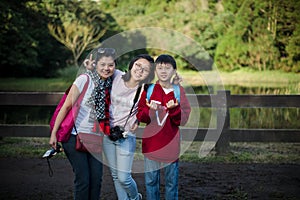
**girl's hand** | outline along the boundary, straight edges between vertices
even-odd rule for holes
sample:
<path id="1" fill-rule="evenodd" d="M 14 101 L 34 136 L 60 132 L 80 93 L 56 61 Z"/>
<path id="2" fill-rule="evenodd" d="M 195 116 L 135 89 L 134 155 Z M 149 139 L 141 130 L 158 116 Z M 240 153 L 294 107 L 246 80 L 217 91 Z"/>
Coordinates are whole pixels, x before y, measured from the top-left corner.
<path id="1" fill-rule="evenodd" d="M 49 139 L 49 144 L 52 148 L 56 149 L 57 141 L 56 135 L 55 134 L 51 134 L 50 141 Z"/>
<path id="2" fill-rule="evenodd" d="M 93 70 L 94 68 L 93 64 L 94 65 L 95 64 L 95 60 L 92 60 L 92 55 L 91 53 L 89 59 L 85 59 L 83 63 L 87 70 Z"/>

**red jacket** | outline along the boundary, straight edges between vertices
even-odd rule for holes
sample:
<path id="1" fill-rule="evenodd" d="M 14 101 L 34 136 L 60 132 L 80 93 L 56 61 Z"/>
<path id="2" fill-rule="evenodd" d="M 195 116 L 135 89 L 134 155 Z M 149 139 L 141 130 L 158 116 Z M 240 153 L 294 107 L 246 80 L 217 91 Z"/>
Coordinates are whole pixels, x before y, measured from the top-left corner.
<path id="1" fill-rule="evenodd" d="M 166 107 L 166 103 L 173 99 L 175 102 L 174 92 L 170 92 L 166 95 L 163 89 L 158 83 L 154 87 L 153 92 L 149 101 L 154 100 L 162 103 L 157 112 L 153 110 L 150 110 L 146 103 L 146 99 L 147 91 L 143 91 L 139 102 L 138 107 L 137 119 L 141 122 L 143 122 L 147 124 L 144 131 L 142 139 L 142 151 L 145 156 L 150 159 L 163 162 L 173 162 L 178 160 L 180 152 L 180 138 L 179 125 L 185 125 L 188 120 L 191 110 L 190 105 L 186 97 L 183 87 L 180 86 L 180 104 L 174 108 L 168 109 Z M 164 118 L 167 115 L 165 122 L 160 127 L 159 122 L 162 123 Z"/>

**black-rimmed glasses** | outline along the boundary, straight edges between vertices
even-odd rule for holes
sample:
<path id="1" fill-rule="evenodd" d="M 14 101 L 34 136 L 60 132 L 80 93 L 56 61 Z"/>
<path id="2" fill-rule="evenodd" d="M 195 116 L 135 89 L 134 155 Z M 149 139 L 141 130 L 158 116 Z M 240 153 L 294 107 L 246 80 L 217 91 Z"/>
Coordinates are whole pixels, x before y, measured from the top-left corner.
<path id="1" fill-rule="evenodd" d="M 143 73 L 145 72 L 147 74 L 151 73 L 150 72 L 150 71 L 147 67 L 143 67 L 142 64 L 138 63 L 135 63 L 136 68 Z"/>

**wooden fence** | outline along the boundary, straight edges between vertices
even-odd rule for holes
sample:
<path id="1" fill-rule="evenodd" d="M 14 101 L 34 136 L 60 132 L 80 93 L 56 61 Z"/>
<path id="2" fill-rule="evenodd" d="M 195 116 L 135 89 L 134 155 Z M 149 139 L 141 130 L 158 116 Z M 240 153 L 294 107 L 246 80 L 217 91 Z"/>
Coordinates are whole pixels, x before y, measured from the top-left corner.
<path id="1" fill-rule="evenodd" d="M 229 142 L 300 142 L 300 129 L 236 129 L 230 128 L 230 108 L 260 108 L 264 107 L 275 108 L 287 108 L 291 107 L 296 108 L 300 108 L 300 95 L 231 95 L 229 91 L 218 91 L 217 94 L 205 95 L 192 95 L 187 95 L 190 101 L 191 106 L 195 106 L 211 108 L 215 108 L 217 113 L 217 121 L 216 128 L 195 128 L 181 127 L 182 132 L 184 132 L 184 140 L 205 141 L 209 140 L 213 141 L 217 140 L 216 149 L 218 153 L 226 153 L 229 146 Z M 27 106 L 55 106 L 59 101 L 63 93 L 51 92 L 0 92 L 0 105 L 5 106 L 12 106 L 16 105 Z M 44 125 L 9 124 L 0 124 L 0 137 L 49 137 L 49 125 Z M 142 135 L 143 128 L 139 128 L 137 132 L 138 137 Z"/>

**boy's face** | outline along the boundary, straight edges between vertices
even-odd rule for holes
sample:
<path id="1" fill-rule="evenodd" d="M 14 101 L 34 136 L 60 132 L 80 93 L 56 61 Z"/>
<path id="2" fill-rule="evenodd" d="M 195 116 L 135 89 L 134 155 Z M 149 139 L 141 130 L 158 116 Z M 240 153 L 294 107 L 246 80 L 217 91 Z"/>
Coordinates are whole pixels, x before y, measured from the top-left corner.
<path id="1" fill-rule="evenodd" d="M 174 75 L 176 71 L 171 64 L 167 63 L 158 63 L 160 64 L 156 64 L 156 68 L 155 70 L 157 77 L 160 81 L 166 82 L 171 80 L 172 76 Z"/>

